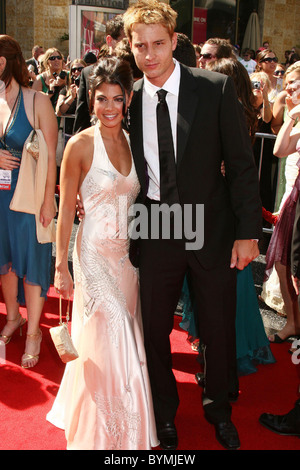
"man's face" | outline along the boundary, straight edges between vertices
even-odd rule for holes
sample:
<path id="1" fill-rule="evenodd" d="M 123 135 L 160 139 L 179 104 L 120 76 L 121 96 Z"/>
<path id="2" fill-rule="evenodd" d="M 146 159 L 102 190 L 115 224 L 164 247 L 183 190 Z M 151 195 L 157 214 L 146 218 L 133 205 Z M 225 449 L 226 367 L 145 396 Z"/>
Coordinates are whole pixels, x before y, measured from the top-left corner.
<path id="1" fill-rule="evenodd" d="M 200 68 L 204 69 L 206 68 L 206 64 L 210 62 L 215 61 L 216 59 L 217 46 L 215 45 L 208 44 L 204 44 L 201 50 L 201 56 L 200 54 L 199 64 Z"/>
<path id="2" fill-rule="evenodd" d="M 177 36 L 175 32 L 171 38 L 166 28 L 160 24 L 153 24 L 147 25 L 140 23 L 133 25 L 132 33 L 131 46 L 137 66 L 145 75 L 150 82 L 161 88 L 174 70 L 173 54 L 177 44 Z"/>
<path id="3" fill-rule="evenodd" d="M 106 37 L 106 42 L 107 44 L 111 49 L 113 52 L 116 47 L 118 43 L 119 42 L 123 39 L 125 38 L 125 33 L 123 30 L 120 35 L 117 39 L 114 39 L 112 36 L 108 35 Z"/>
<path id="4" fill-rule="evenodd" d="M 251 58 L 250 53 L 246 53 L 243 55 L 243 59 L 246 61 L 250 61 Z"/>
<path id="5" fill-rule="evenodd" d="M 34 58 L 37 60 L 40 55 L 44 54 L 44 52 L 43 48 L 39 48 L 35 51 L 34 56 Z"/>

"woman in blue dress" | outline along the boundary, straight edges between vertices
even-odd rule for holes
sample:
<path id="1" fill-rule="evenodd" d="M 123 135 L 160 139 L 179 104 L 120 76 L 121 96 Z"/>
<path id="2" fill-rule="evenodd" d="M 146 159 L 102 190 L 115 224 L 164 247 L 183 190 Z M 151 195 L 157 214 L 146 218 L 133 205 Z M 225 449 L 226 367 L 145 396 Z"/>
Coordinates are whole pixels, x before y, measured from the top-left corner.
<path id="1" fill-rule="evenodd" d="M 274 363 L 275 359 L 270 348 L 270 344 L 265 331 L 263 321 L 261 316 L 254 283 L 251 263 L 245 268 L 237 273 L 237 294 L 236 317 L 236 351 L 238 375 L 241 376 L 250 374 L 257 371 L 257 365 L 268 364 Z M 182 308 L 182 320 L 180 324 L 181 328 L 187 331 L 189 339 L 195 344 L 199 343 L 199 335 L 200 339 L 199 352 L 201 353 L 201 337 L 196 320 L 197 316 L 194 315 L 195 305 L 193 297 L 193 291 L 188 282 L 188 277 L 185 277 L 180 303 Z M 201 363 L 201 354 L 199 359 Z"/>
<path id="2" fill-rule="evenodd" d="M 24 143 L 34 126 L 42 131 L 48 148 L 48 168 L 44 199 L 40 212 L 40 222 L 46 228 L 55 215 L 54 198 L 56 175 L 55 151 L 57 143 L 57 124 L 55 115 L 49 99 L 46 95 L 29 89 L 29 78 L 27 68 L 19 44 L 8 35 L 0 35 L 0 198 L 0 278 L 7 314 L 6 323 L 0 334 L 1 341 L 8 344 L 12 336 L 26 321 L 19 312 L 19 305 L 26 303 L 28 324 L 25 351 L 21 360 L 22 367 L 27 368 L 35 366 L 39 359 L 40 344 L 42 337 L 39 325 L 44 302 L 50 283 L 51 253 L 51 243 L 42 244 L 37 242 L 35 215 L 10 210 L 9 206 L 17 184 Z"/>

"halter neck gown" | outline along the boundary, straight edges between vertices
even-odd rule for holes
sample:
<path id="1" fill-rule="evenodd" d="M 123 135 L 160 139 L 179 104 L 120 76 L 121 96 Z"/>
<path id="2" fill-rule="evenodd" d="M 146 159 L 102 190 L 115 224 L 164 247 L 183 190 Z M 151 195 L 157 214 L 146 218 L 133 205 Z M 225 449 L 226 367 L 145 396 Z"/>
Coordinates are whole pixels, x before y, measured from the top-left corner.
<path id="1" fill-rule="evenodd" d="M 67 364 L 61 385 L 52 409 L 46 418 L 51 422 L 66 431 L 67 449 L 94 450 L 134 450 L 149 449 L 158 445 L 156 433 L 143 339 L 139 294 L 138 273 L 129 260 L 129 240 L 126 229 L 128 209 L 134 202 L 140 188 L 133 162 L 129 176 L 123 176 L 113 166 L 108 157 L 98 126 L 95 126 L 94 141 L 94 153 L 91 167 L 80 188 L 81 198 L 84 204 L 85 216 L 78 230 L 73 255 L 75 288 L 72 318 L 72 338 L 79 354 L 79 358 Z"/>

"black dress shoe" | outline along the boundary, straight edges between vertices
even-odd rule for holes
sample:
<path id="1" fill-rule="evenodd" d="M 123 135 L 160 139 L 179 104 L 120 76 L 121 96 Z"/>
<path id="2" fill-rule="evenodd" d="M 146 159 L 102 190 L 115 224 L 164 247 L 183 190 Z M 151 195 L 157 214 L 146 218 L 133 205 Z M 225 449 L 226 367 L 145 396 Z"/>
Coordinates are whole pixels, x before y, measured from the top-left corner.
<path id="1" fill-rule="evenodd" d="M 260 416 L 259 421 L 261 424 L 270 430 L 278 434 L 283 435 L 295 436 L 300 437 L 300 422 L 299 415 L 295 420 L 295 408 L 285 415 L 275 415 L 267 413 L 264 413 Z"/>
<path id="2" fill-rule="evenodd" d="M 177 432 L 175 426 L 172 422 L 166 422 L 168 423 L 159 424 L 157 427 L 157 433 L 158 439 L 160 442 L 160 447 L 165 450 L 176 450 L 176 449 L 178 445 L 178 441 Z"/>
<path id="3" fill-rule="evenodd" d="M 215 423 L 216 437 L 217 439 L 221 445 L 225 448 L 229 450 L 236 450 L 240 448 L 240 442 L 239 438 L 238 433 L 234 425 L 231 421 L 226 421 L 228 422 L 224 422 L 216 424 Z"/>
<path id="4" fill-rule="evenodd" d="M 238 400 L 240 392 L 238 391 L 236 392 L 229 392 L 228 394 L 228 398 L 230 402 L 236 402 Z"/>
<path id="5" fill-rule="evenodd" d="M 205 388 L 205 378 L 203 373 L 199 372 L 195 374 L 195 380 L 198 385 L 203 388 Z M 238 400 L 239 394 L 240 392 L 238 391 L 236 392 L 229 392 L 228 394 L 228 398 L 230 402 L 235 402 Z"/>

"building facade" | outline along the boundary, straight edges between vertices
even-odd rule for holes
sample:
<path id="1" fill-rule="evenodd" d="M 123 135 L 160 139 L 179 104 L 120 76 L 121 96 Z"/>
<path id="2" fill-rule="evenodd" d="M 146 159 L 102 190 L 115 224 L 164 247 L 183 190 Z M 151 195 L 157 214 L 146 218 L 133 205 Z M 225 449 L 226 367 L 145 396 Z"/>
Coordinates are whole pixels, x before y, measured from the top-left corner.
<path id="1" fill-rule="evenodd" d="M 206 14 L 205 31 L 201 33 L 204 38 L 215 36 L 230 38 L 231 43 L 242 46 L 243 36 L 250 15 L 253 10 L 257 11 L 259 19 L 261 42 L 268 40 L 271 48 L 278 56 L 280 61 L 284 61 L 284 51 L 300 44 L 300 0 L 169 0 L 162 0 L 170 4 L 178 13 L 178 28 L 192 39 L 197 19 L 195 15 L 196 8 L 200 9 Z M 85 0 L 81 1 L 61 0 L 0 0 L 0 33 L 5 33 L 14 37 L 21 45 L 25 59 L 30 58 L 33 45 L 37 44 L 41 45 L 46 49 L 53 46 L 58 48 L 63 54 L 68 55 L 70 45 L 68 40 L 70 23 L 69 12 L 69 5 L 74 4 L 97 5 L 102 7 L 117 8 L 133 3 L 137 0 Z"/>

